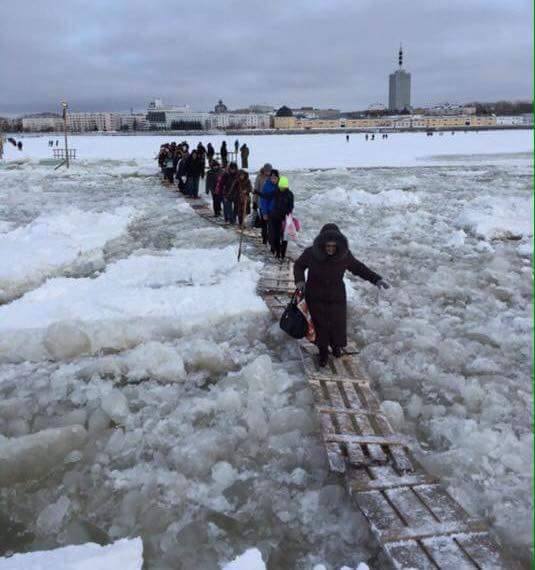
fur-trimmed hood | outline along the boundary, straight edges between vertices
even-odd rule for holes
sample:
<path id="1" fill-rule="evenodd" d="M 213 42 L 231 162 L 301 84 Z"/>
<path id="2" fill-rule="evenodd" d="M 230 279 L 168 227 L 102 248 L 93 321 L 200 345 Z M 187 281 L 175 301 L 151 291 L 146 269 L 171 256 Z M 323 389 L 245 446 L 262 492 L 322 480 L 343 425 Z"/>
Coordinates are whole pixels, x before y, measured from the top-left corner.
<path id="1" fill-rule="evenodd" d="M 349 250 L 348 241 L 346 237 L 341 233 L 337 225 L 333 223 L 330 223 L 323 226 L 320 232 L 313 242 L 312 250 L 316 258 L 322 260 L 332 259 L 337 260 L 341 259 L 347 255 Z M 337 252 L 332 256 L 327 256 L 325 249 L 325 244 L 330 241 L 336 242 L 337 246 Z"/>

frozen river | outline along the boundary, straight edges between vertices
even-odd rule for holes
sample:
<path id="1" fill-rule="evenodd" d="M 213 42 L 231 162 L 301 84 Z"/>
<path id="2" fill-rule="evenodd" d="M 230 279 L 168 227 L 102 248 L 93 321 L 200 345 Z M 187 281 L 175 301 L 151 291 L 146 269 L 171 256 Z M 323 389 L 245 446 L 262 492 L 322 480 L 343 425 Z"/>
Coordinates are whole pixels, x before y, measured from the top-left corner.
<path id="1" fill-rule="evenodd" d="M 252 546 L 260 549 L 270 569 L 311 568 L 319 562 L 331 569 L 373 561 L 375 549 L 364 521 L 349 505 L 340 480 L 328 471 L 309 394 L 294 345 L 281 333 L 255 290 L 261 262 L 250 248 L 238 265 L 236 236 L 204 222 L 159 183 L 153 158 L 163 137 L 71 137 L 81 159 L 67 172 L 39 162 L 51 156 L 46 137 L 25 137 L 23 154 L 9 146 L 0 174 L 0 554 L 141 535 L 149 569 L 215 568 Z M 239 137 L 250 146 L 253 168 L 267 161 L 284 171 L 296 196 L 296 214 L 303 224 L 300 245 L 309 243 L 323 223 L 336 221 L 348 237 L 354 253 L 394 285 L 378 299 L 375 287 L 349 279 L 349 330 L 360 346 L 362 363 L 383 399 L 399 402 L 406 414 L 391 419 L 412 439 L 415 452 L 470 512 L 489 521 L 502 540 L 527 564 L 531 539 L 531 285 L 532 227 L 530 131 L 449 135 L 400 134 L 366 143 L 362 135 L 322 135 Z M 190 142 L 219 141 L 221 137 L 190 138 Z"/>

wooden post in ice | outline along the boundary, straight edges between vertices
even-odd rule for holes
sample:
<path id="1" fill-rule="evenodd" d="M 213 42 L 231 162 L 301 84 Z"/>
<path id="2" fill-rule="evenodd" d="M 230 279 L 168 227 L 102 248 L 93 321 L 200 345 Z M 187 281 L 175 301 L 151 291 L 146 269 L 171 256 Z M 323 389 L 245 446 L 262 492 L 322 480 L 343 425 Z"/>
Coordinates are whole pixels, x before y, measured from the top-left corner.
<path id="1" fill-rule="evenodd" d="M 68 130 L 67 123 L 67 111 L 68 105 L 66 101 L 62 101 L 63 115 L 64 127 L 65 149 L 65 163 L 67 168 L 69 168 L 69 156 L 68 149 L 67 128 Z"/>

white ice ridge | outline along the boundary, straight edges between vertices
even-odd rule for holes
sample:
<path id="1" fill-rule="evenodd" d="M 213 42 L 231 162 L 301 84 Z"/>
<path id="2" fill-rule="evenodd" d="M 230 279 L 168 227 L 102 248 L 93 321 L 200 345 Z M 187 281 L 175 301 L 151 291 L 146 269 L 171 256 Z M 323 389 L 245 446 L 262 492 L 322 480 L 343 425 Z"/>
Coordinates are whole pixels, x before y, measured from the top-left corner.
<path id="1" fill-rule="evenodd" d="M 244 258 L 238 263 L 236 257 L 236 247 L 229 246 L 223 249 L 170 250 L 159 255 L 135 255 L 112 264 L 99 278 L 58 278 L 49 280 L 39 288 L 0 308 L 0 360 L 55 358 L 71 358 L 79 354 L 94 352 L 103 347 L 128 348 L 155 334 L 175 334 L 180 331 L 190 330 L 194 326 L 212 326 L 223 319 L 250 313 L 260 313 L 268 310 L 256 292 L 259 265 Z"/>
<path id="2" fill-rule="evenodd" d="M 0 570 L 141 570 L 143 563 L 143 546 L 141 538 L 119 540 L 109 545 L 103 546 L 93 543 L 88 543 L 80 545 L 73 545 L 46 551 L 39 551 L 15 555 L 8 558 L 0 558 Z"/>
<path id="3" fill-rule="evenodd" d="M 357 208 L 363 207 L 368 208 L 397 208 L 401 209 L 411 205 L 416 205 L 420 203 L 420 199 L 416 193 L 404 191 L 397 188 L 374 193 L 361 190 L 347 190 L 341 187 L 337 187 L 324 193 L 317 194 L 310 199 L 310 203 L 314 205 L 318 204 L 325 207 L 326 202 L 338 205 L 336 206 L 345 205 Z"/>
<path id="4" fill-rule="evenodd" d="M 488 240 L 495 239 L 519 238 L 533 235 L 533 196 L 526 195 L 521 197 L 478 196 L 466 204 L 456 222 L 457 226 L 466 230 L 478 237 Z"/>
<path id="5" fill-rule="evenodd" d="M 123 207 L 111 213 L 104 212 L 84 211 L 74 208 L 63 210 L 55 215 L 43 214 L 27 225 L 0 234 L 0 302 L 7 301 L 42 282 L 48 277 L 59 272 L 88 254 L 102 254 L 101 250 L 108 241 L 121 235 L 126 229 L 134 213 L 133 208 Z"/>

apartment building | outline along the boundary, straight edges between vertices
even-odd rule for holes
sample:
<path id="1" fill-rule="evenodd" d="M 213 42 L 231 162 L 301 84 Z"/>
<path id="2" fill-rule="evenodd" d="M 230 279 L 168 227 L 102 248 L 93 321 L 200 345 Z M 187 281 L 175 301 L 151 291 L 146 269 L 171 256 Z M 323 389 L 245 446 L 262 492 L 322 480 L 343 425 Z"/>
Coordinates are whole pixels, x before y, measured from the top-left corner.
<path id="1" fill-rule="evenodd" d="M 121 118 L 119 114 L 106 112 L 104 113 L 67 113 L 67 123 L 68 127 L 71 132 L 114 131 L 120 130 L 121 124 Z"/>
<path id="2" fill-rule="evenodd" d="M 145 130 L 148 128 L 149 124 L 146 118 L 146 115 L 142 113 L 137 113 L 133 114 L 120 114 L 120 126 L 121 130 L 135 131 L 140 130 Z"/>
<path id="3" fill-rule="evenodd" d="M 227 128 L 242 129 L 266 129 L 270 128 L 271 120 L 270 114 L 254 113 L 215 113 L 210 115 L 208 123 L 210 129 L 223 129 Z"/>
<path id="4" fill-rule="evenodd" d="M 59 131 L 64 129 L 63 119 L 60 117 L 24 117 L 22 120 L 22 130 L 28 132 L 46 132 Z"/>
<path id="5" fill-rule="evenodd" d="M 495 116 L 479 116 L 473 115 L 451 116 L 398 115 L 400 116 L 367 117 L 356 119 L 346 119 L 342 118 L 337 120 L 307 119 L 292 117 L 274 117 L 274 129 L 290 129 L 303 130 L 348 128 L 349 129 L 371 129 L 380 128 L 403 129 L 438 129 L 491 127 L 497 124 Z"/>
<path id="6" fill-rule="evenodd" d="M 496 122 L 498 126 L 524 126 L 527 124 L 533 124 L 532 115 L 524 116 L 526 115 L 519 115 L 515 116 L 496 116 Z M 532 120 L 525 120 L 529 117 Z"/>

